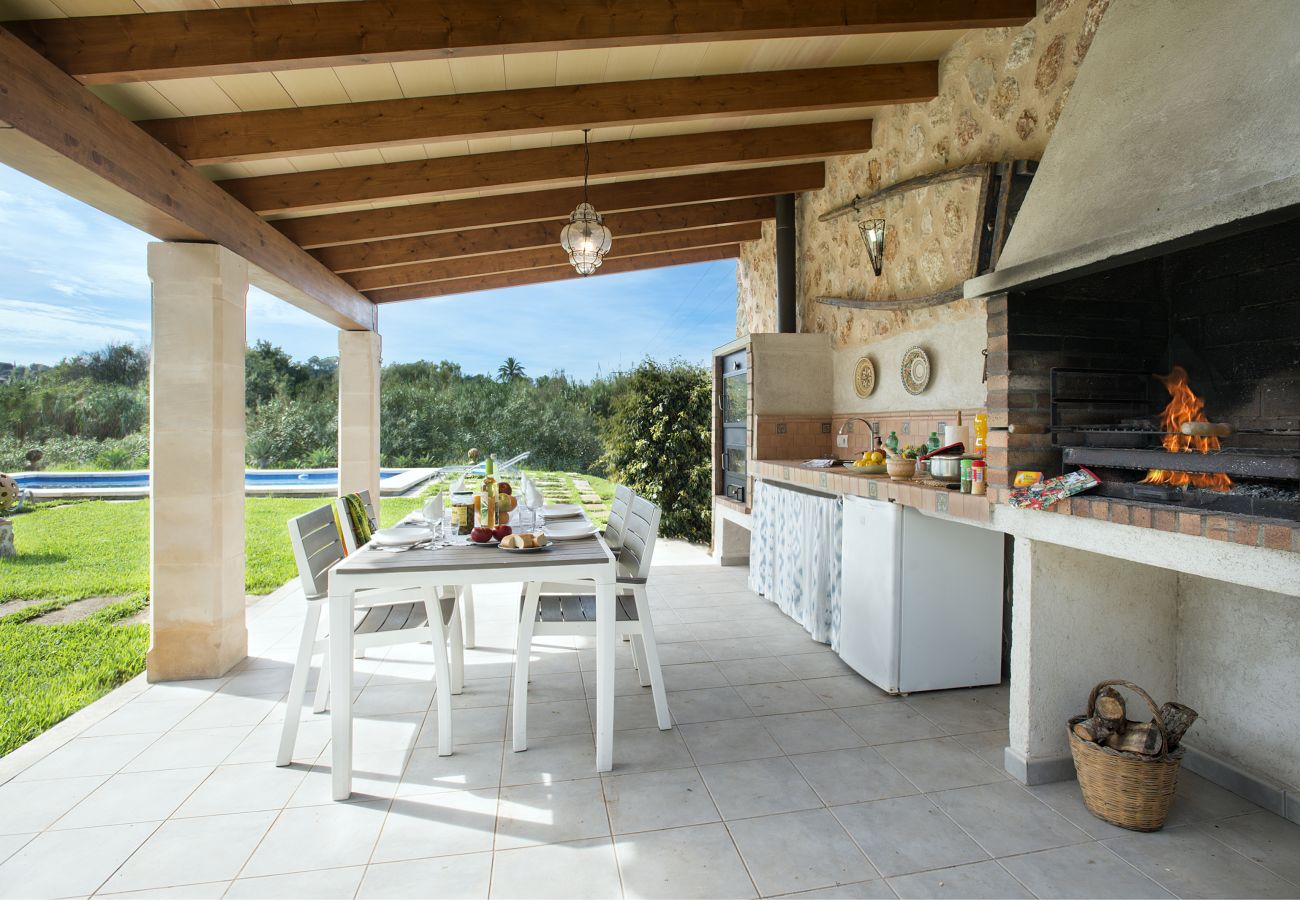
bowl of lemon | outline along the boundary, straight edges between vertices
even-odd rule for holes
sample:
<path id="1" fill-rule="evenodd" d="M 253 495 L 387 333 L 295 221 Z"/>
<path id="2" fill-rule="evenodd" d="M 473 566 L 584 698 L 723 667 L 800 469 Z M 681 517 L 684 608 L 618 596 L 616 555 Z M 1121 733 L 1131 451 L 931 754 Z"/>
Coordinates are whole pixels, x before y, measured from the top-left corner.
<path id="1" fill-rule="evenodd" d="M 886 474 L 887 470 L 885 453 L 878 451 L 864 451 L 860 458 L 845 464 L 847 468 L 851 468 L 856 474 L 879 475 Z"/>

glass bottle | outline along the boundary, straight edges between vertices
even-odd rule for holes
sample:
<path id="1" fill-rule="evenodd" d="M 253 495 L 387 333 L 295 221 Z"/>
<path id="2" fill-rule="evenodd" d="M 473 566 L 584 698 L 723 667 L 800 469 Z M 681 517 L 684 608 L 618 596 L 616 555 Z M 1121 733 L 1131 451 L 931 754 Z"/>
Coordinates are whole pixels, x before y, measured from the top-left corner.
<path id="1" fill-rule="evenodd" d="M 939 449 L 941 445 L 940 439 L 936 431 L 931 431 L 926 442 L 927 450 L 931 452 Z"/>
<path id="2" fill-rule="evenodd" d="M 896 432 L 891 431 L 888 436 L 885 442 L 885 446 L 891 454 L 895 454 L 898 452 L 899 444 L 899 440 Z"/>
<path id="3" fill-rule="evenodd" d="M 480 491 L 479 524 L 485 527 L 495 527 L 498 523 L 499 493 L 497 483 L 494 477 L 494 457 L 489 456 L 485 463 L 485 474 Z"/>

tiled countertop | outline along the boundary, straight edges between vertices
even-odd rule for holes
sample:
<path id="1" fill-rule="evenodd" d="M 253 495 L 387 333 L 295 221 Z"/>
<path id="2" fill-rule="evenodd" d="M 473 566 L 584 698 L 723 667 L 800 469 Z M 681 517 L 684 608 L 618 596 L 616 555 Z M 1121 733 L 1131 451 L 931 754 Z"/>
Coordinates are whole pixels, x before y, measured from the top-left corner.
<path id="1" fill-rule="evenodd" d="M 871 475 L 853 474 L 841 467 L 829 469 L 815 469 L 803 467 L 803 460 L 757 460 L 752 475 L 770 481 L 787 483 L 847 495 L 894 501 L 927 512 L 943 514 L 986 525 L 991 521 L 991 497 L 966 494 L 913 481 L 894 481 L 886 475 Z"/>

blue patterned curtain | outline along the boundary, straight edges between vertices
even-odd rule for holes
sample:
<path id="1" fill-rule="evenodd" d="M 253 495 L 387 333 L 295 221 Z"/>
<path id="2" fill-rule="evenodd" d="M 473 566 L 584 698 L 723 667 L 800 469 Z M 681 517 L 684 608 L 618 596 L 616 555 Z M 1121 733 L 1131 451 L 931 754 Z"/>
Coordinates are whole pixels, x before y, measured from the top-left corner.
<path id="1" fill-rule="evenodd" d="M 787 489 L 757 479 L 754 485 L 750 558 L 750 586 L 752 590 L 774 602 L 784 613 L 802 625 L 814 639 L 838 649 L 839 640 L 843 503 L 842 498 L 818 495 Z"/>

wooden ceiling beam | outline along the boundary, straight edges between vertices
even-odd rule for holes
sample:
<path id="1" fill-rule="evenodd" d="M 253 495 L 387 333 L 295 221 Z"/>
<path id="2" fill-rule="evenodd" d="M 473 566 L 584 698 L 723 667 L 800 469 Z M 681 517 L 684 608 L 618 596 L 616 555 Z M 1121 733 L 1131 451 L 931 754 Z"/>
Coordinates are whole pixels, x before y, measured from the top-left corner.
<path id="1" fill-rule="evenodd" d="M 932 100 L 938 91 L 938 62 L 924 62 L 689 77 L 574 85 L 276 109 L 143 121 L 137 124 L 176 153 L 195 164 L 224 163 L 420 143 L 518 135 L 561 130 L 722 117 L 857 108 Z"/>
<path id="2" fill-rule="evenodd" d="M 567 264 L 514 272 L 481 275 L 373 291 L 366 294 L 376 303 L 383 303 L 422 299 L 533 284 L 580 278 L 572 266 Z M 590 277 L 734 258 L 739 257 L 740 245 L 727 245 L 621 258 L 608 261 Z"/>
<path id="3" fill-rule="evenodd" d="M 498 253 L 367 270 L 345 274 L 343 278 L 356 289 L 365 291 L 489 274 L 550 267 L 568 264 L 568 258 L 556 239 L 548 246 Z M 737 224 L 649 235 L 616 236 L 606 262 L 621 258 L 706 247 L 734 244 L 760 239 L 762 233 L 761 222 Z"/>
<path id="4" fill-rule="evenodd" d="M 375 318 L 373 305 L 294 243 L 189 166 L 24 43 L 0 27 L 0 161 L 164 241 L 213 241 L 247 260 L 254 283 L 338 327 L 351 330 L 372 330 Z M 75 265 L 75 248 L 69 247 L 69 260 Z"/>
<path id="5" fill-rule="evenodd" d="M 564 188 L 285 219 L 271 223 L 282 233 L 303 247 L 313 248 L 488 227 L 516 223 L 552 220 L 568 216 L 581 198 L 580 190 Z M 590 201 L 604 214 L 632 210 L 818 190 L 826 184 L 823 162 L 657 178 L 590 186 Z"/>
<path id="6" fill-rule="evenodd" d="M 556 218 L 550 220 L 384 240 L 363 244 L 340 245 L 312 250 L 311 254 L 333 271 L 340 273 L 438 260 L 522 250 L 554 245 L 567 218 Z M 619 238 L 773 219 L 775 215 L 775 201 L 770 197 L 751 198 L 614 213 L 604 216 L 606 224 Z"/>
<path id="7" fill-rule="evenodd" d="M 1020 26 L 1036 15 L 1035 0 L 750 0 L 723 3 L 710 0 L 637 0 L 636 4 L 602 0 L 571 0 L 559 5 L 533 0 L 444 0 L 434 7 L 425 0 L 356 0 L 352 2 L 269 5 L 11 22 L 5 25 L 57 65 L 91 85 L 345 65 L 534 52 L 738 40 Z"/>
<path id="8" fill-rule="evenodd" d="M 562 184 L 582 184 L 585 148 L 579 144 L 525 150 L 487 153 L 233 179 L 218 183 L 232 196 L 261 215 L 317 210 L 362 203 L 430 199 L 482 190 L 529 189 Z M 723 131 L 590 144 L 590 175 L 595 178 L 732 165 L 810 159 L 867 151 L 871 146 L 870 120 Z"/>

